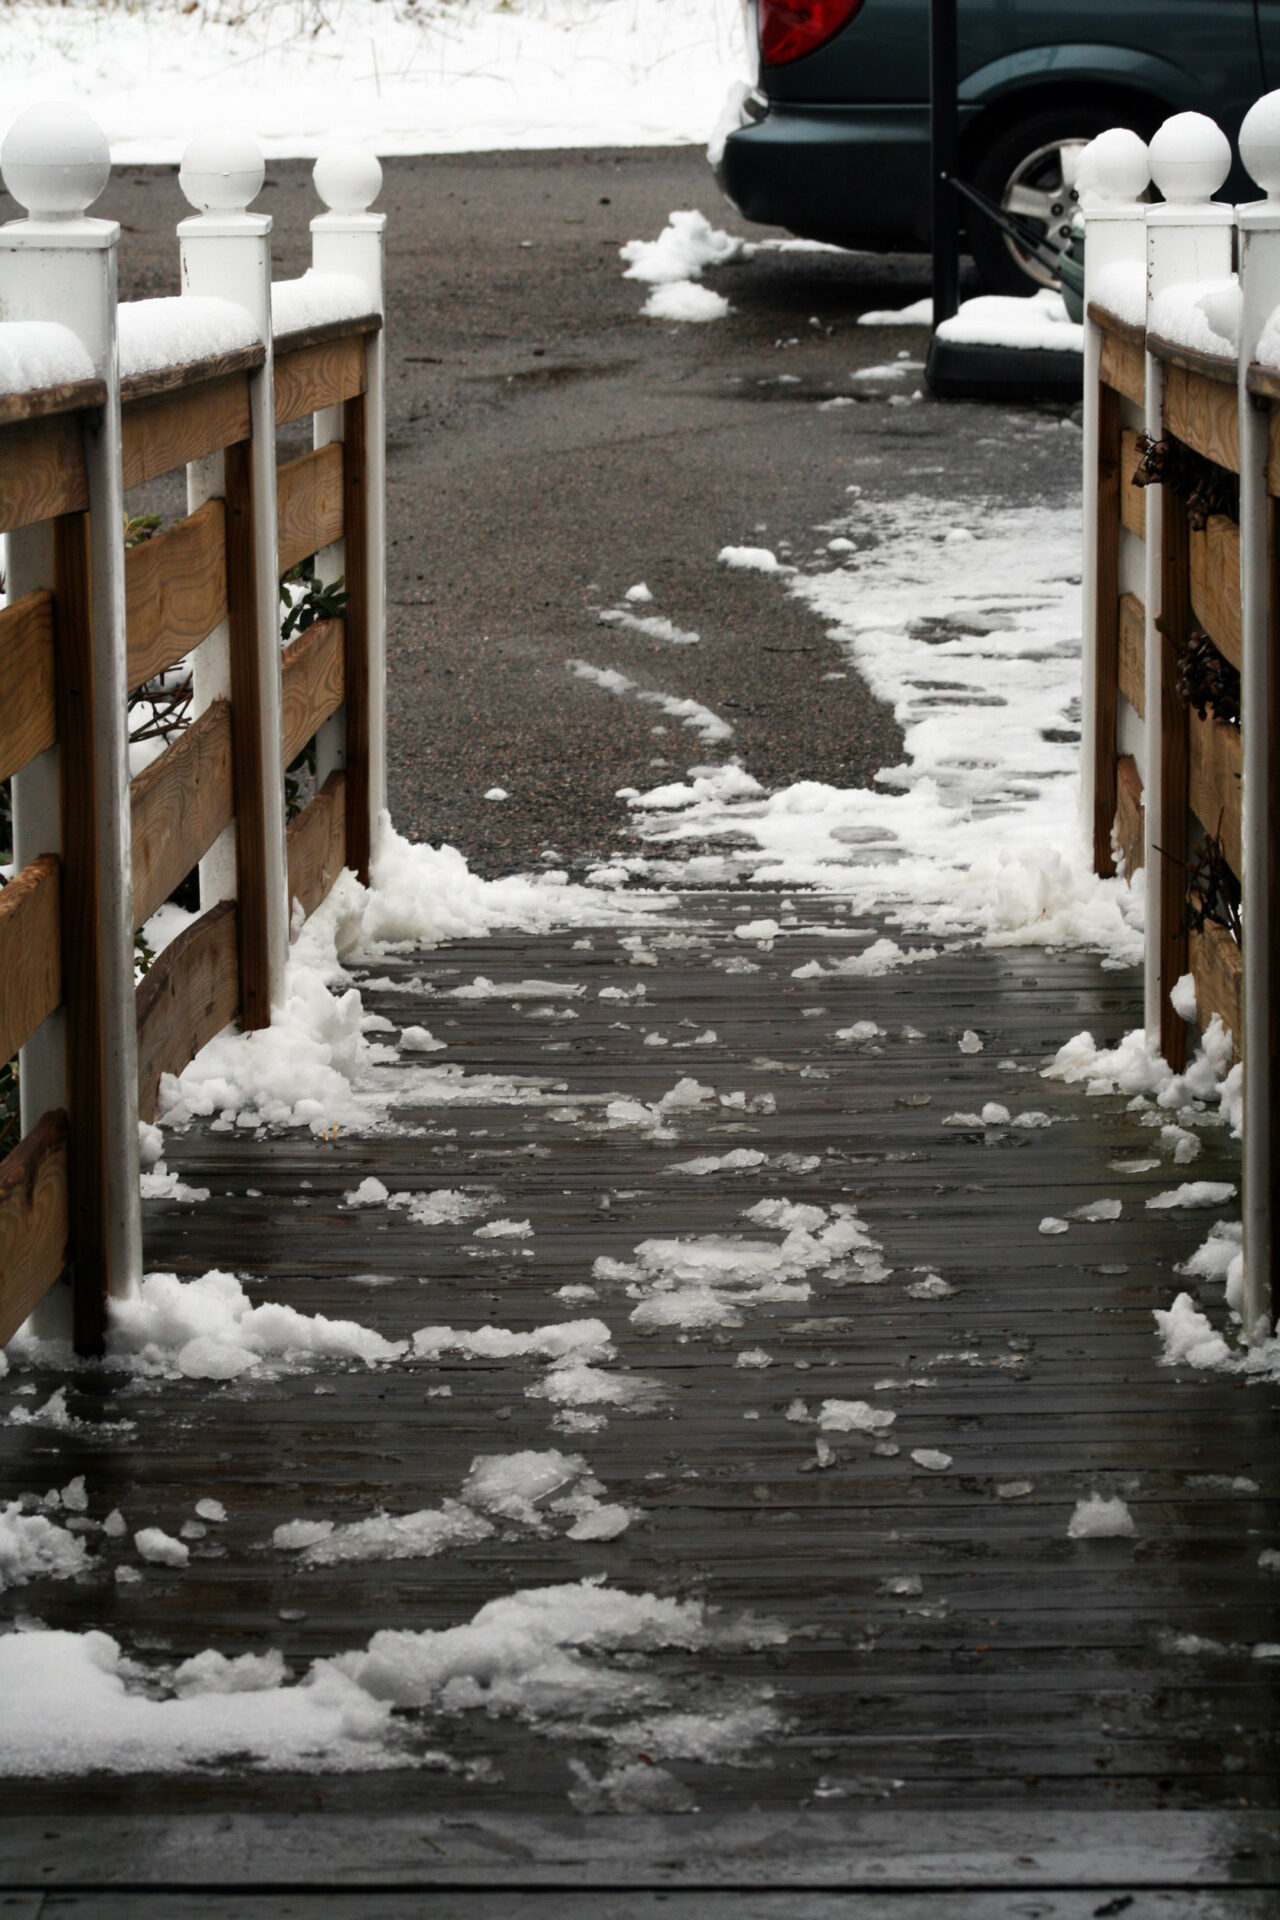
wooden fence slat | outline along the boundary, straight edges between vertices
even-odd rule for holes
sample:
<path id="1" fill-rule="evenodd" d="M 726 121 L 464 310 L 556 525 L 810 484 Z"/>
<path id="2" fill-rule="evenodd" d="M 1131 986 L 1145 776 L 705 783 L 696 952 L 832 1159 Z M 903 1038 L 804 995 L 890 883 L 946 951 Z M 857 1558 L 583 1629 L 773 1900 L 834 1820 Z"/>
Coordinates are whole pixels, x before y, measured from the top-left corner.
<path id="1" fill-rule="evenodd" d="M 56 715 L 53 603 L 51 594 L 42 590 L 29 593 L 0 612 L 0 780 L 8 779 L 56 741 Z"/>
<path id="2" fill-rule="evenodd" d="M 232 738 L 230 703 L 223 700 L 213 702 L 165 751 L 131 783 L 131 817 L 135 926 L 141 926 L 184 878 L 233 817 Z"/>
<path id="3" fill-rule="evenodd" d="M 204 1045 L 238 1016 L 239 1006 L 237 903 L 224 900 L 195 921 L 158 955 L 137 989 L 139 1112 L 144 1123 L 155 1120 L 162 1075 L 180 1072 Z"/>
<path id="4" fill-rule="evenodd" d="M 322 724 L 341 706 L 344 695 L 344 621 L 328 620 L 315 623 L 291 642 L 282 656 L 283 707 L 283 759 L 288 767 Z"/>
<path id="5" fill-rule="evenodd" d="M 265 347 L 260 341 L 251 345 L 210 356 L 196 361 L 187 361 L 126 376 L 121 379 L 121 404 L 126 407 L 158 395 L 210 384 L 231 375 L 254 371 L 263 366 L 266 358 Z"/>
<path id="6" fill-rule="evenodd" d="M 1131 592 L 1121 596 L 1119 607 L 1119 689 L 1139 716 L 1145 718 L 1145 610 L 1140 599 Z"/>
<path id="7" fill-rule="evenodd" d="M 0 892 L 0 1017 L 0 1064 L 9 1060 L 62 1001 L 60 860 L 48 854 L 27 864 Z"/>
<path id="8" fill-rule="evenodd" d="M 1142 459 L 1138 450 L 1139 435 L 1135 429 L 1124 429 L 1122 433 L 1121 463 L 1120 510 L 1122 524 L 1140 539 L 1146 539 L 1146 489 L 1134 484 L 1134 476 Z"/>
<path id="9" fill-rule="evenodd" d="M 1220 652 L 1239 670 L 1242 666 L 1240 540 L 1238 524 L 1223 515 L 1211 515 L 1204 530 L 1190 530 L 1190 572 L 1192 605 L 1198 621 Z"/>
<path id="10" fill-rule="evenodd" d="M 322 902 L 346 864 L 346 775 L 341 769 L 332 772 L 319 793 L 295 819 L 287 830 L 287 856 L 290 905 L 297 900 L 308 917 Z"/>
<path id="11" fill-rule="evenodd" d="M 73 1279 L 73 1325 L 76 1350 L 86 1355 L 102 1351 L 112 1242 L 107 1174 L 107 1051 L 103 1006 L 104 959 L 101 942 L 100 814 L 98 797 L 99 705 L 95 687 L 92 556 L 89 514 L 76 512 L 53 522 L 55 657 L 62 841 L 62 989 L 68 1058 L 75 1066 L 69 1077 L 68 1230 Z"/>
<path id="12" fill-rule="evenodd" d="M 250 435 L 249 374 L 239 371 L 198 386 L 184 388 L 129 403 L 122 411 L 123 486 L 126 491 L 246 438 Z"/>
<path id="13" fill-rule="evenodd" d="M 1145 359 L 1141 345 L 1105 331 L 1101 343 L 1100 362 L 1100 377 L 1103 385 L 1116 391 L 1141 408 L 1145 403 Z"/>
<path id="14" fill-rule="evenodd" d="M 278 535 L 279 563 L 282 574 L 335 541 L 343 535 L 343 448 L 340 442 L 333 442 L 278 468 Z"/>
<path id="15" fill-rule="evenodd" d="M 1189 938 L 1190 969 L 1195 979 L 1198 1020 L 1201 1031 L 1207 1030 L 1213 1014 L 1217 1013 L 1234 1037 L 1236 1059 L 1242 1058 L 1244 1039 L 1243 1016 L 1243 954 L 1226 929 L 1210 924 L 1199 932 L 1193 931 Z"/>
<path id="16" fill-rule="evenodd" d="M 1096 549 L 1093 842 L 1094 871 L 1106 877 L 1114 873 L 1111 837 L 1116 811 L 1116 753 L 1119 653 L 1119 595 L 1121 396 L 1105 385 L 1099 391 L 1096 518 Z"/>
<path id="17" fill-rule="evenodd" d="M 1239 445 L 1236 389 L 1175 364 L 1165 368 L 1164 429 L 1209 459 L 1233 472 L 1239 471 Z"/>
<path id="18" fill-rule="evenodd" d="M 222 500 L 210 499 L 190 516 L 126 552 L 125 565 L 129 689 L 134 690 L 181 659 L 203 641 L 226 615 L 225 509 Z"/>
<path id="19" fill-rule="evenodd" d="M 276 354 L 274 364 L 276 426 L 282 426 L 326 406 L 342 403 L 366 391 L 367 348 L 364 335 L 349 335 L 342 338 Z"/>
<path id="20" fill-rule="evenodd" d="M 1160 854 L 1160 917 L 1158 929 L 1160 965 L 1160 1048 L 1174 1072 L 1183 1070 L 1186 1057 L 1186 1030 L 1169 1001 L 1169 991 L 1187 969 L 1186 890 L 1189 710 L 1177 690 L 1180 641 L 1184 641 L 1190 624 L 1188 522 L 1184 505 L 1165 490 L 1163 503 L 1160 656 L 1160 809 L 1153 825 L 1153 842 Z"/>
<path id="21" fill-rule="evenodd" d="M 369 884 L 374 822 L 370 811 L 371 696 L 369 650 L 370 577 L 368 493 L 367 408 L 363 396 L 345 404 L 343 429 L 344 475 L 345 575 L 348 598 L 344 608 L 345 624 L 344 692 L 346 795 L 345 862 L 365 885 Z"/>
<path id="22" fill-rule="evenodd" d="M 1135 761 L 1131 755 L 1121 755 L 1117 767 L 1117 794 L 1116 836 L 1120 850 L 1124 857 L 1126 878 L 1131 881 L 1134 874 L 1145 865 L 1145 830 L 1144 789 Z"/>
<path id="23" fill-rule="evenodd" d="M 267 870 L 267 806 L 281 808 L 283 794 L 278 789 L 268 796 L 263 764 L 263 692 L 259 624 L 253 464 L 251 443 L 245 440 L 228 449 L 225 462 L 226 554 L 232 699 L 231 738 L 234 775 L 239 956 L 239 1006 L 244 1027 L 256 1030 L 271 1024 L 271 972 L 267 902 L 273 879 Z M 273 627 L 267 641 L 274 656 L 279 643 L 273 604 Z"/>
<path id="24" fill-rule="evenodd" d="M 381 312 L 371 311 L 363 315 L 316 322 L 274 334 L 274 353 L 277 361 L 309 347 L 325 344 L 358 335 L 364 340 L 382 330 L 384 322 Z"/>
<path id="25" fill-rule="evenodd" d="M 1189 806 L 1206 830 L 1221 837 L 1224 854 L 1237 877 L 1242 869 L 1241 810 L 1242 747 L 1240 729 L 1211 717 L 1202 721 L 1197 713 L 1190 713 L 1188 730 L 1189 784 Z"/>
<path id="26" fill-rule="evenodd" d="M 64 514 L 87 510 L 89 499 L 81 414 L 69 413 L 16 422 L 0 428 L 0 530 L 13 530 Z"/>
<path id="27" fill-rule="evenodd" d="M 0 1347 L 8 1342 L 68 1264 L 69 1229 L 67 1115 L 60 1110 L 46 1114 L 0 1165 Z"/>
<path id="28" fill-rule="evenodd" d="M 94 377 L 38 389 L 0 394 L 0 425 L 65 413 L 77 413 L 105 405 L 106 383 Z"/>
<path id="29" fill-rule="evenodd" d="M 1237 388 L 1238 372 L 1237 356 L 1228 350 L 1222 353 L 1211 353 L 1187 346 L 1152 331 L 1147 333 L 1145 343 L 1147 349 L 1168 367 L 1174 367 L 1187 372 L 1197 378 L 1230 390 L 1234 397 Z"/>

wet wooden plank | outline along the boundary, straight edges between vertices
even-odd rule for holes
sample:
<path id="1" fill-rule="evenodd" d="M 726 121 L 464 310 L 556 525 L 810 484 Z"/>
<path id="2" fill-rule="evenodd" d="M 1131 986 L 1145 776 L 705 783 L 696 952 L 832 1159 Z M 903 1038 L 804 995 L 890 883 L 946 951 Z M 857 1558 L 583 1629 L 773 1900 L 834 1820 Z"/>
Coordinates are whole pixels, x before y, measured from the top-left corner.
<path id="1" fill-rule="evenodd" d="M 61 869 L 57 856 L 45 855 L 21 868 L 0 891 L 0 977 L 6 984 L 0 1011 L 0 1062 L 8 1061 L 60 1003 L 62 995 L 61 909 L 60 897 Z"/>
<path id="2" fill-rule="evenodd" d="M 227 615 L 227 585 L 224 502 L 219 498 L 209 500 L 192 514 L 125 553 L 125 571 L 129 688 L 136 689 L 195 649 Z"/>
<path id="3" fill-rule="evenodd" d="M 51 593 L 41 590 L 28 593 L 0 611 L 0 781 L 19 771 L 56 740 L 56 716 L 53 601 Z"/>
<path id="4" fill-rule="evenodd" d="M 1166 1800 L 1183 1823 L 1245 1803 L 1273 1818 L 1278 1708 L 1251 1650 L 1273 1635 L 1275 1585 L 1257 1555 L 1280 1540 L 1280 1398 L 1274 1388 L 1160 1367 L 1151 1311 L 1188 1282 L 1174 1273 L 1217 1216 L 1148 1210 L 1147 1202 L 1184 1178 L 1239 1180 L 1231 1141 L 1211 1132 L 1195 1164 L 1175 1167 L 1138 1111 L 1040 1076 L 1057 1047 L 1084 1027 L 1111 1041 L 1140 1020 L 1139 977 L 1082 955 L 950 953 L 895 975 L 793 977 L 797 967 L 838 965 L 882 930 L 821 900 L 693 898 L 643 933 L 648 967 L 612 927 L 476 940 L 374 963 L 363 1001 L 393 1024 L 429 1026 L 447 1051 L 407 1055 L 403 1076 L 491 1072 L 511 1083 L 465 1103 L 429 1077 L 388 1134 L 321 1139 L 304 1130 L 259 1141 L 205 1127 L 167 1139 L 168 1161 L 211 1200 L 148 1202 L 148 1265 L 189 1275 L 217 1266 L 251 1275 L 252 1296 L 368 1325 L 394 1339 L 426 1324 L 523 1329 L 595 1314 L 611 1327 L 619 1370 L 654 1379 L 658 1404 L 579 1434 L 555 1428 L 538 1363 L 445 1359 L 371 1370 L 330 1367 L 229 1390 L 183 1379 L 135 1395 L 80 1380 L 68 1395 L 95 1500 L 119 1504 L 129 1524 L 180 1529 L 203 1492 L 226 1500 L 227 1524 L 196 1540 L 184 1574 L 148 1569 L 142 1588 L 49 1584 L 16 1597 L 52 1625 L 102 1624 L 147 1661 L 279 1645 L 295 1673 L 382 1630 L 456 1626 L 497 1595 L 604 1573 L 614 1586 L 705 1598 L 729 1621 L 746 1611 L 785 1623 L 786 1645 L 649 1655 L 638 1668 L 693 1698 L 772 1699 L 783 1723 L 745 1767 L 669 1763 L 717 1831 L 748 1808 L 789 1828 L 826 1808 L 843 1820 L 880 1809 L 937 1838 L 940 1805 L 1018 1829 L 1017 1855 L 1041 1850 L 1026 1824 L 1039 1796 L 1067 1809 L 1074 1837 L 1105 1816 L 1135 1826 Z M 146 1809 L 191 1861 L 192 1819 L 218 1820 L 220 1859 L 267 1860 L 260 1842 L 235 1854 L 234 1821 L 269 1816 L 280 1848 L 317 1846 L 315 1873 L 337 1822 L 421 1821 L 425 1786 L 451 1873 L 476 1822 L 515 1818 L 571 1830 L 572 1758 L 599 1777 L 604 1746 L 483 1714 L 446 1716 L 430 1730 L 458 1766 L 487 1762 L 491 1777 L 431 1773 L 147 1781 Z M 610 1495 L 638 1511 L 626 1533 L 606 1545 L 516 1529 L 432 1559 L 305 1569 L 268 1543 L 285 1520 L 415 1511 L 454 1499 L 477 1453 L 580 1450 Z M 740 1327 L 639 1330 L 627 1281 L 592 1271 L 657 1236 L 756 1235 L 744 1211 L 765 1198 L 858 1210 L 889 1271 L 871 1280 L 814 1270 L 809 1297 L 743 1305 Z M 118 1833 L 121 1863 L 165 1857 L 131 1839 L 139 1782 L 9 1783 L 13 1817 L 35 1835 L 89 1812 Z M 666 1141 L 606 1124 L 610 1097 L 656 1100 L 685 1074 L 716 1090 Z M 400 1194 L 447 1189 L 489 1200 L 473 1218 L 425 1229 L 400 1208 L 352 1208 L 343 1198 L 369 1173 Z M 0 1425 L 0 1491 L 65 1483 L 67 1440 Z M 864 1434 L 832 1434 L 823 1466 L 812 1416 L 827 1398 L 862 1399 L 895 1411 L 890 1455 Z M 1074 1503 L 1094 1490 L 1122 1493 L 1136 1521 L 1133 1542 L 1069 1542 Z M 991 1102 L 1050 1115 L 1049 1128 L 942 1124 Z M 1042 1236 L 1040 1220 L 1114 1194 L 1121 1218 Z M 457 997 L 482 975 L 500 990 L 531 981 L 580 987 L 573 996 Z M 680 1163 L 746 1146 L 765 1158 L 739 1173 L 687 1174 Z M 485 1855 L 527 1888 L 542 1870 L 530 1845 Z M 791 920 L 770 948 L 735 936 L 741 918 Z M 505 1244 L 475 1236 L 480 1222 L 528 1218 L 531 1236 Z M 953 1464 L 933 1475 L 910 1461 L 914 1447 L 943 1447 Z M 1172 1649 L 1179 1633 L 1222 1649 L 1193 1659 Z M 923 1271 L 943 1275 L 952 1292 L 914 1298 Z M 1184 1854 L 1160 1867 L 1180 1886 L 1197 1871 Z M 862 1043 L 835 1037 L 860 1018 L 882 1030 Z M 91 1431 L 126 1413 L 133 1432 Z M 696 1819 L 680 1816 L 684 1866 Z"/>

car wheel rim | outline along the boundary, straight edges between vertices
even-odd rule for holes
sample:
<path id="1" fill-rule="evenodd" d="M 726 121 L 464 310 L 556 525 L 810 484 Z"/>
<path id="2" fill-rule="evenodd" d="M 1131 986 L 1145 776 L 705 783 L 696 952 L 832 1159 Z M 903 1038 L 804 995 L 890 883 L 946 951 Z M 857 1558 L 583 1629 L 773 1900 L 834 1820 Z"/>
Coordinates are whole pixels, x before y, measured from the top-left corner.
<path id="1" fill-rule="evenodd" d="M 1069 244 L 1077 200 L 1074 182 L 1079 161 L 1088 142 L 1084 138 L 1055 141 L 1039 147 L 1021 161 L 1006 181 L 1001 203 L 1005 211 L 1023 220 L 1061 253 Z M 1057 287 L 1058 276 L 1006 235 L 1003 242 L 1022 273 L 1042 287 Z"/>

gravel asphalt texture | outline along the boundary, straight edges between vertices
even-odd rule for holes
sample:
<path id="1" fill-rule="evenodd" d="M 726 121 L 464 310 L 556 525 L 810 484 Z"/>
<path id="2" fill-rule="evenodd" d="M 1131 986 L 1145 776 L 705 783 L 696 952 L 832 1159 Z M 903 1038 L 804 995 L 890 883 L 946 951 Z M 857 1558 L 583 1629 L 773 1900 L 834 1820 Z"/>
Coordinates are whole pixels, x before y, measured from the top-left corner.
<path id="1" fill-rule="evenodd" d="M 885 396 L 822 412 L 817 403 L 850 392 L 853 371 L 925 349 L 921 328 L 857 328 L 861 310 L 902 306 L 928 290 L 925 260 L 773 250 L 706 276 L 733 304 L 729 318 L 703 326 L 642 319 L 644 288 L 623 278 L 617 249 L 631 237 L 656 238 L 673 208 L 700 207 L 715 224 L 761 239 L 721 198 L 698 149 L 500 153 L 395 159 L 384 164 L 388 232 L 389 746 L 392 817 L 406 834 L 456 844 L 485 875 L 560 863 L 572 871 L 635 847 L 618 787 L 649 787 L 722 755 L 645 704 L 616 697 L 567 671 L 569 657 L 619 669 L 641 686 L 702 701 L 735 726 L 730 750 L 770 788 L 804 778 L 853 786 L 902 756 L 893 715 L 854 678 L 822 680 L 846 665 L 820 622 L 773 577 L 720 569 L 715 556 L 725 544 L 762 544 L 809 564 L 856 482 L 874 499 L 901 492 L 1000 503 L 1067 499 L 1078 486 L 1078 434 L 1047 431 L 1056 410 L 932 403 L 892 407 Z M 177 292 L 176 222 L 188 212 L 172 168 L 119 168 L 97 211 L 122 220 L 121 297 Z M 318 209 L 305 162 L 271 163 L 260 206 L 276 217 L 276 277 L 301 273 L 310 257 L 306 221 Z M 643 579 L 659 611 L 702 640 L 683 648 L 600 624 L 598 614 Z"/>

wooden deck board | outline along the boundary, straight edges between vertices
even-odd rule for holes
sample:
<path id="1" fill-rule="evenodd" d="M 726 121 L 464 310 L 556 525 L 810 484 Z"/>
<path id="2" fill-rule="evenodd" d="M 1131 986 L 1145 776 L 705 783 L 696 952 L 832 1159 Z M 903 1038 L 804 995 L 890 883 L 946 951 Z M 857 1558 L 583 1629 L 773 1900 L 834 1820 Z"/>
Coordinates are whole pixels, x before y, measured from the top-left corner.
<path id="1" fill-rule="evenodd" d="M 670 1762 L 707 1816 L 884 1801 L 895 1810 L 1073 1808 L 1081 1821 L 1119 1810 L 1273 1808 L 1277 1789 L 1277 1690 L 1253 1646 L 1280 1639 L 1280 1580 L 1258 1569 L 1258 1552 L 1280 1544 L 1280 1390 L 1160 1366 L 1151 1314 L 1185 1284 L 1173 1270 L 1206 1235 L 1213 1212 L 1149 1212 L 1145 1201 L 1185 1179 L 1238 1180 L 1237 1156 L 1221 1132 L 1188 1167 L 1161 1158 L 1140 1112 L 1040 1076 L 1047 1058 L 1082 1027 L 1111 1042 L 1141 1017 L 1137 977 L 1078 954 L 955 952 L 881 978 L 793 978 L 794 968 L 859 952 L 871 930 L 814 901 L 770 952 L 733 936 L 735 918 L 782 917 L 776 899 L 695 897 L 644 937 L 659 964 L 638 967 L 614 930 L 468 942 L 377 966 L 364 1002 L 397 1025 L 425 1025 L 448 1045 L 402 1071 L 450 1066 L 511 1079 L 510 1097 L 399 1106 L 407 1130 L 365 1138 L 251 1137 L 199 1128 L 170 1143 L 169 1165 L 214 1196 L 206 1204 L 147 1203 L 148 1264 L 189 1276 L 215 1265 L 253 1276 L 252 1293 L 403 1336 L 424 1325 L 529 1327 L 594 1314 L 610 1324 L 619 1360 L 658 1386 L 651 1412 L 614 1411 L 601 1432 L 557 1433 L 535 1363 L 445 1359 L 355 1372 L 336 1366 L 223 1389 L 176 1381 L 139 1391 L 87 1374 L 69 1386 L 75 1432 L 0 1424 L 4 1496 L 87 1477 L 92 1507 L 177 1531 L 203 1493 L 224 1499 L 230 1520 L 196 1543 L 184 1573 L 148 1567 L 142 1585 L 47 1583 L 6 1593 L 1 1604 L 59 1627 L 101 1626 L 149 1660 L 280 1646 L 293 1667 L 364 1644 L 377 1629 L 457 1625 L 495 1595 L 591 1575 L 785 1622 L 787 1645 L 645 1656 L 693 1703 L 770 1688 L 782 1725 L 742 1767 Z M 574 1757 L 601 1772 L 604 1747 L 468 1714 L 435 1723 L 433 1743 L 502 1775 L 489 1783 L 433 1771 L 7 1783 L 3 1834 L 66 1818 L 188 1820 L 196 1815 L 394 1818 L 426 1804 L 442 1820 L 563 1818 Z M 766 1196 L 856 1208 L 893 1272 L 879 1284 L 840 1284 L 813 1272 L 809 1299 L 747 1305 L 739 1328 L 638 1335 L 618 1280 L 571 1304 L 556 1295 L 648 1238 L 759 1231 L 740 1215 Z M 423 1559 L 308 1569 L 268 1545 L 283 1520 L 410 1511 L 454 1498 L 475 1454 L 555 1447 L 584 1453 L 609 1494 L 642 1514 L 607 1546 L 522 1531 Z M 370 1172 L 394 1191 L 492 1190 L 495 1213 L 533 1223 L 528 1242 L 484 1242 L 469 1224 L 423 1229 L 402 1212 L 345 1207 L 342 1197 Z M 776 1102 L 775 1113 L 706 1106 L 662 1141 L 606 1124 L 608 1097 L 656 1100 L 682 1076 Z M 896 1411 L 888 1457 L 864 1434 L 829 1434 L 832 1464 L 818 1465 L 815 1427 L 785 1417 L 796 1400 L 865 1399 Z M 1065 1530 L 1076 1501 L 1095 1490 L 1127 1498 L 1135 1539 L 1072 1543 Z M 479 975 L 499 983 L 558 980 L 584 989 L 566 1001 L 449 998 Z M 1046 1130 L 942 1126 L 989 1101 L 1053 1116 Z M 1120 1219 L 1042 1236 L 1039 1221 L 1107 1195 L 1123 1200 Z M 678 1163 L 745 1145 L 768 1157 L 748 1173 L 690 1176 Z M 915 1301 L 916 1268 L 943 1274 L 954 1293 Z M 222 1908 L 210 1894 L 172 1912 L 253 1914 L 247 1895 Z M 866 1018 L 886 1030 L 871 1043 L 837 1042 L 834 1030 Z M 916 1446 L 953 1455 L 942 1475 L 912 1465 Z M 600 1001 L 600 988 L 640 985 L 644 1002 Z M 1218 1652 L 1178 1654 L 1171 1635 L 1215 1641 Z M 920 1595 L 891 1595 L 884 1583 L 917 1574 Z M 745 1348 L 768 1351 L 768 1368 L 735 1365 Z M 777 1163 L 781 1154 L 818 1156 L 807 1172 Z M 1138 1174 L 1111 1165 L 1140 1156 L 1161 1164 Z M 1024 1478 L 1034 1490 L 1014 1500 L 996 1489 Z M 676 1045 L 712 1027 L 715 1045 Z M 972 1027 L 984 1051 L 958 1051 Z"/>

